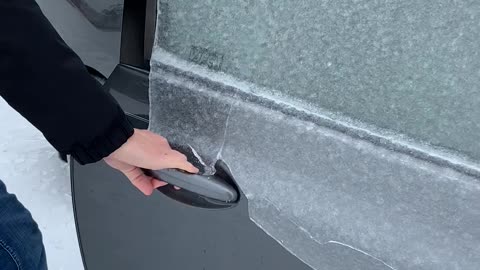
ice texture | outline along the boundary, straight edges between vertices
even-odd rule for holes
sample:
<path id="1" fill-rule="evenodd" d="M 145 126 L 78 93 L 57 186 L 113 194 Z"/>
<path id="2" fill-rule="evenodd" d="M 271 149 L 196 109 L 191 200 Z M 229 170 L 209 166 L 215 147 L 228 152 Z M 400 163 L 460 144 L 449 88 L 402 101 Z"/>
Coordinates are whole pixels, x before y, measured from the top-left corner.
<path id="1" fill-rule="evenodd" d="M 477 57 L 467 40 L 457 40 L 455 47 L 449 43 L 437 51 L 435 46 L 449 39 L 444 34 L 457 26 L 470 34 L 479 27 L 470 23 L 478 14 L 478 5 L 470 1 L 459 1 L 453 12 L 466 13 L 465 24 L 446 11 L 453 2 L 443 5 L 425 2 L 393 2 L 341 1 L 336 4 L 330 1 L 315 1 L 314 12 L 306 9 L 314 1 L 304 1 L 293 4 L 265 1 L 241 1 L 223 5 L 209 1 L 187 5 L 181 1 L 159 1 L 157 37 L 151 61 L 150 86 L 150 130 L 166 136 L 172 143 L 191 146 L 210 168 L 219 158 L 227 164 L 242 192 L 248 199 L 250 219 L 289 251 L 314 269 L 418 269 L 423 270 L 480 269 L 480 170 L 478 155 L 478 100 L 474 94 L 476 88 L 462 88 L 478 81 Z M 259 51 L 257 35 L 266 29 L 264 22 L 274 18 L 266 16 L 247 23 L 242 15 L 258 11 L 246 9 L 250 6 L 265 5 L 264 11 L 291 13 L 291 21 L 275 19 L 285 30 L 283 42 L 265 39 L 264 46 L 286 46 L 293 42 L 306 45 L 304 61 L 323 63 L 332 70 L 301 70 L 294 47 L 282 51 L 281 58 L 266 50 Z M 314 35 L 318 26 L 332 28 L 323 35 L 331 40 L 324 47 L 332 52 L 318 55 L 310 52 L 315 48 L 299 35 Z M 401 32 L 401 25 L 389 26 L 392 11 L 402 21 L 410 21 L 406 32 Z M 462 57 L 443 62 L 442 57 L 454 47 Z M 366 31 L 356 34 L 354 29 L 365 26 L 372 30 L 387 30 L 383 34 Z M 443 64 L 465 61 L 456 73 Z M 441 74 L 449 74 L 452 81 L 466 83 L 444 87 L 446 77 Z M 398 37 L 394 30 L 400 31 L 401 40 L 384 42 L 379 37 Z M 333 20 L 341 12 L 358 21 Z M 304 19 L 289 11 L 298 9 L 307 12 Z M 246 5 L 245 14 L 235 8 L 240 2 Z M 244 41 L 227 42 L 233 33 Z M 214 52 L 223 42 L 225 46 L 220 56 Z M 190 43 L 207 49 L 188 50 Z M 423 40 L 430 41 L 420 48 L 416 44 Z M 354 43 L 342 43 L 348 35 Z M 226 27 L 234 30 L 222 35 Z M 309 24 L 313 32 L 304 31 Z M 436 30 L 430 33 L 430 22 Z M 277 64 L 264 66 L 270 60 Z M 406 42 L 414 47 L 402 47 Z M 277 24 L 268 24 L 274 30 Z M 304 94 L 312 96 L 306 101 Z"/>
<path id="2" fill-rule="evenodd" d="M 276 109 L 285 105 L 225 84 L 226 80 L 217 82 L 194 75 L 195 65 L 185 72 L 188 63 L 181 60 L 172 61 L 173 56 L 159 49 L 153 61 L 150 81 L 151 115 L 150 129 L 165 136 L 175 144 L 189 144 L 211 165 L 219 158 L 228 164 L 236 181 L 248 200 L 250 218 L 288 250 L 315 269 L 478 269 L 480 263 L 480 227 L 480 188 L 478 165 L 451 161 L 450 157 L 433 151 L 423 153 L 427 158 L 414 153 L 423 151 L 421 145 L 416 146 L 407 141 L 403 144 L 411 146 L 411 154 L 391 150 L 389 145 L 398 144 L 399 140 L 383 145 L 371 141 L 369 137 L 352 136 L 343 132 L 341 128 L 322 126 L 322 121 L 315 122 L 319 114 L 310 114 L 310 122 L 305 119 L 306 111 L 298 109 L 280 111 Z M 183 67 L 178 70 L 174 65 Z"/>
<path id="3" fill-rule="evenodd" d="M 218 1 L 161 0 L 160 4 L 162 16 L 159 20 L 161 27 L 158 37 L 161 47 L 184 59 L 201 64 L 234 76 L 239 79 L 278 91 L 316 106 L 411 136 L 437 146 L 448 148 L 479 159 L 480 155 L 480 67 L 480 54 L 478 48 L 480 40 L 480 1 L 474 0 L 405 1 L 335 0 L 313 0 L 293 1 L 277 0 L 247 1 Z"/>

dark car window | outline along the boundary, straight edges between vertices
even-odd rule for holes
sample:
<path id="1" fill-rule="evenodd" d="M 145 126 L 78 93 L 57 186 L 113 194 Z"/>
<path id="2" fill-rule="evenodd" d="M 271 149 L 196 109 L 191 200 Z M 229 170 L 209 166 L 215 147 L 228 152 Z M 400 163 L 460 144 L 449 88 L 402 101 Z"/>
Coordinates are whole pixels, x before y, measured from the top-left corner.
<path id="1" fill-rule="evenodd" d="M 233 76 L 238 79 L 249 82 L 305 104 L 357 119 L 381 128 L 394 131 L 433 145 L 460 152 L 476 159 L 480 158 L 480 105 L 480 59 L 478 49 L 480 38 L 480 2 L 475 0 L 457 1 L 313 1 L 212 1 L 162 0 L 159 7 L 161 24 L 157 42 L 166 50 L 184 59 Z"/>
<path id="2" fill-rule="evenodd" d="M 70 0 L 85 16 L 90 22 L 98 28 L 108 30 L 117 30 L 121 29 L 123 10 L 123 4 L 124 0 Z"/>

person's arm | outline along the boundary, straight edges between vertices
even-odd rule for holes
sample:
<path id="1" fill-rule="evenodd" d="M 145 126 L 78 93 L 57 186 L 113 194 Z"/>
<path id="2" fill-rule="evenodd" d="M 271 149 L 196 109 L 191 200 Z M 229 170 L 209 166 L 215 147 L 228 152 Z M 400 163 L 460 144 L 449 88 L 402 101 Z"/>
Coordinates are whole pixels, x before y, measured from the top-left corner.
<path id="1" fill-rule="evenodd" d="M 43 14 L 34 0 L 0 0 L 0 95 L 15 109 L 43 133 L 46 138 L 60 153 L 70 154 L 81 164 L 96 162 L 108 155 L 125 143 L 133 133 L 133 128 L 127 120 L 123 112 L 111 96 L 102 91 L 96 81 L 91 77 L 80 59 L 63 41 Z"/>
<path id="2" fill-rule="evenodd" d="M 179 168 L 192 172 L 199 171 L 186 161 L 185 156 L 171 149 L 164 138 L 147 131 L 134 130 L 123 111 L 111 96 L 102 90 L 97 82 L 90 76 L 81 60 L 64 42 L 43 14 L 34 0 L 0 0 L 0 95 L 16 110 L 44 134 L 47 140 L 61 153 L 71 155 L 81 164 L 93 163 L 105 157 L 108 164 L 124 173 L 136 187 L 146 194 L 150 194 L 160 183 L 144 174 L 141 168 L 153 169 L 172 168 Z"/>

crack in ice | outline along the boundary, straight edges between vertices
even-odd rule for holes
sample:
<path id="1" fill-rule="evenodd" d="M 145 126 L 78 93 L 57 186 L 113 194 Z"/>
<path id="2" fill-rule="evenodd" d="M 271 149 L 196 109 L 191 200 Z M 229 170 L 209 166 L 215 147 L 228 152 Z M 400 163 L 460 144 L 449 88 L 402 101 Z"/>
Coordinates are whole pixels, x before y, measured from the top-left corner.
<path id="1" fill-rule="evenodd" d="M 350 248 L 367 256 L 373 259 L 378 261 L 383 264 L 389 268 L 393 270 L 397 270 L 396 269 L 382 260 L 364 251 L 347 244 L 340 242 L 331 240 L 326 242 L 323 244 L 328 244 L 328 243 L 341 245 L 342 246 Z"/>
<path id="2" fill-rule="evenodd" d="M 312 240 L 318 244 L 322 245 L 331 244 L 335 244 L 343 246 L 351 249 L 360 253 L 377 261 L 381 263 L 387 267 L 393 270 L 397 270 L 397 269 L 375 256 L 370 254 L 369 253 L 342 242 L 331 240 L 323 242 L 317 239 L 306 229 L 293 219 L 289 217 L 286 217 L 286 220 L 291 223 L 304 233 Z M 283 243 L 282 239 L 275 237 L 269 231 L 265 230 L 261 223 L 257 222 L 258 221 L 251 217 L 250 219 L 265 232 L 271 237 L 278 242 Z M 266 198 L 263 198 L 268 204 L 279 212 L 281 212 L 279 207 L 270 200 Z M 303 258 L 299 258 L 301 261 L 313 268 L 316 267 Z M 298 256 L 298 254 L 289 248 L 284 246 L 289 252 L 296 256 Z"/>
<path id="3" fill-rule="evenodd" d="M 225 126 L 224 131 L 223 140 L 216 157 L 218 161 L 219 159 L 220 161 L 222 151 L 223 151 L 224 146 L 226 142 L 227 133 L 229 121 L 233 106 L 231 105 L 229 109 L 225 123 Z"/>
<path id="4" fill-rule="evenodd" d="M 189 144 L 187 144 L 190 148 L 191 149 L 193 154 L 197 159 L 202 166 L 203 166 L 204 170 L 205 170 L 203 174 L 206 175 L 211 175 L 215 174 L 216 171 L 214 167 L 212 166 L 208 166 L 203 159 L 195 149 Z"/>

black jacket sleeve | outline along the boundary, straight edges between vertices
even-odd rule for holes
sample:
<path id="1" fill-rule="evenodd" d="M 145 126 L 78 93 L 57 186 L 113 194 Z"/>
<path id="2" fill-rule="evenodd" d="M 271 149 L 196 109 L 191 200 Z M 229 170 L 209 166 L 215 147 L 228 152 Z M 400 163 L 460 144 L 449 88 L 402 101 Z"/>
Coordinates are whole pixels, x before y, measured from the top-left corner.
<path id="1" fill-rule="evenodd" d="M 133 133 L 133 129 L 122 110 L 112 97 L 100 88 L 99 84 L 91 77 L 80 59 L 63 41 L 43 14 L 34 0 L 0 0 L 0 95 L 15 109 L 43 133 L 47 140 L 62 154 L 70 154 L 82 164 L 95 162 L 110 154 L 126 142 Z"/>

